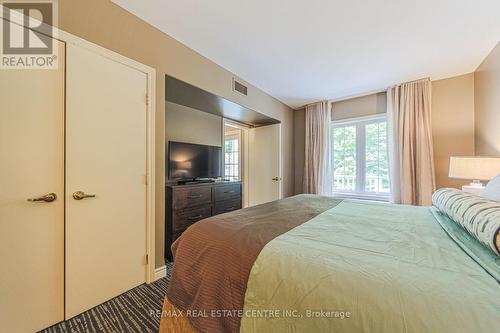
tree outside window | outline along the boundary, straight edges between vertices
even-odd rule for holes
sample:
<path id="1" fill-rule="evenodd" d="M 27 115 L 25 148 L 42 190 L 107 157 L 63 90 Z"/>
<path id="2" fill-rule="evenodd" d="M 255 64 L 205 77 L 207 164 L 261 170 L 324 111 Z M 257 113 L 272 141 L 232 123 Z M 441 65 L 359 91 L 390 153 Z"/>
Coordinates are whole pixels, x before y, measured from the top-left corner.
<path id="1" fill-rule="evenodd" d="M 333 182 L 333 193 L 359 194 L 367 194 L 373 196 L 388 197 L 390 193 L 388 166 L 387 137 L 387 122 L 385 116 L 372 117 L 338 122 L 332 122 L 332 150 Z"/>

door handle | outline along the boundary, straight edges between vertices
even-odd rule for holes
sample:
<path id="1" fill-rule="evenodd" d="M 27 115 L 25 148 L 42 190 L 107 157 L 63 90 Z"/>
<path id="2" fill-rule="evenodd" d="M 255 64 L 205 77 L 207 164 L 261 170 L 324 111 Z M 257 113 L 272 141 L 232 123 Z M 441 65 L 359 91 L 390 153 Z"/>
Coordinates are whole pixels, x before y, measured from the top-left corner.
<path id="1" fill-rule="evenodd" d="M 40 197 L 32 198 L 28 198 L 27 201 L 32 202 L 52 202 L 56 200 L 57 199 L 57 195 L 54 193 L 49 193 Z"/>
<path id="2" fill-rule="evenodd" d="M 274 181 L 279 181 L 283 178 L 279 177 L 275 177 L 271 179 Z"/>
<path id="3" fill-rule="evenodd" d="M 81 200 L 85 198 L 92 198 L 97 196 L 94 194 L 86 194 L 82 191 L 77 191 L 72 194 L 74 195 L 72 195 L 75 200 Z"/>

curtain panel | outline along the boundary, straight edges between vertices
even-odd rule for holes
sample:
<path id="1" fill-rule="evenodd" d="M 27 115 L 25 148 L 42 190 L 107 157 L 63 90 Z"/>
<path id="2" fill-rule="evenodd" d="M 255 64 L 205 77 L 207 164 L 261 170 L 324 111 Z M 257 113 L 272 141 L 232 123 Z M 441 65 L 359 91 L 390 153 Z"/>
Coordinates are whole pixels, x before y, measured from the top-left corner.
<path id="1" fill-rule="evenodd" d="M 331 140 L 330 136 L 331 120 L 331 116 L 330 103 L 326 102 L 319 102 L 313 104 L 307 105 L 305 111 L 305 159 L 304 180 L 303 189 L 305 193 L 325 195 L 330 195 L 332 191 L 331 158 Z"/>
<path id="2" fill-rule="evenodd" d="M 431 120 L 431 84 L 430 79 L 425 79 L 394 86 L 388 89 L 387 94 L 388 135 L 389 157 L 389 168 L 391 187 L 392 202 L 397 203 L 415 205 L 432 205 L 432 194 L 435 189 L 435 179 Z"/>

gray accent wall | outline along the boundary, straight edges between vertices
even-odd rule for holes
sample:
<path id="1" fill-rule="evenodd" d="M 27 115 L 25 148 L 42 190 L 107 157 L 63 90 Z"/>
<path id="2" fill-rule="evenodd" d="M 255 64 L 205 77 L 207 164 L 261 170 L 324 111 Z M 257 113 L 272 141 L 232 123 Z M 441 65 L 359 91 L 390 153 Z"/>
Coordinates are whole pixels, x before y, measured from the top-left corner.
<path id="1" fill-rule="evenodd" d="M 166 142 L 170 141 L 174 141 L 217 146 L 222 146 L 223 126 L 223 121 L 222 117 L 170 102 L 165 102 L 165 134 Z"/>

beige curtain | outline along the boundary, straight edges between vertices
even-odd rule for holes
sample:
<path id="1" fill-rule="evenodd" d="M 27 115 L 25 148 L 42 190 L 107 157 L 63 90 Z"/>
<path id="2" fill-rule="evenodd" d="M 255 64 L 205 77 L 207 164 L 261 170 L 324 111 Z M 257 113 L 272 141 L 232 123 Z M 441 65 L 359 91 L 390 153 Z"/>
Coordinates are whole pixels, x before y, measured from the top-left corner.
<path id="1" fill-rule="evenodd" d="M 388 89 L 387 97 L 389 140 L 389 167 L 391 186 L 392 202 L 414 205 L 431 205 L 431 197 L 435 187 L 435 180 L 431 121 L 431 83 L 429 79 L 425 79 L 395 86 Z"/>
<path id="2" fill-rule="evenodd" d="M 303 188 L 305 193 L 327 195 L 331 194 L 332 189 L 331 164 L 331 149 L 330 138 L 331 116 L 330 104 L 326 101 L 312 104 L 306 106 L 305 115 L 305 160 L 304 181 Z"/>

